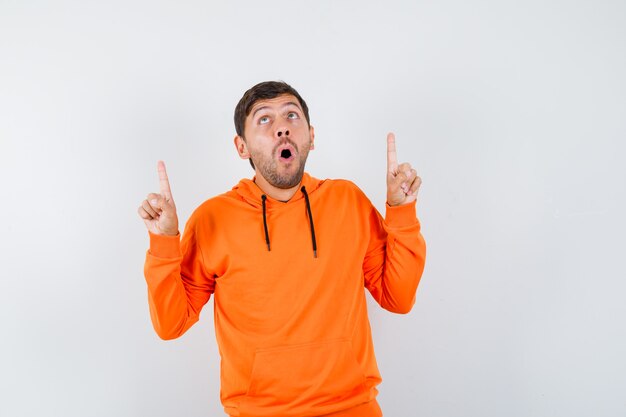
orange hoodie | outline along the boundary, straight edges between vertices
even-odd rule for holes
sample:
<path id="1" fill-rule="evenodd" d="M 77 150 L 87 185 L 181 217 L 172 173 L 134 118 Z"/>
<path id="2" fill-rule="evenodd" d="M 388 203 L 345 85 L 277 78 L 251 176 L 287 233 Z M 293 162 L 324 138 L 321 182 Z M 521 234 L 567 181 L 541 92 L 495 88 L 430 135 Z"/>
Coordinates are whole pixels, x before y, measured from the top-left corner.
<path id="1" fill-rule="evenodd" d="M 145 264 L 151 318 L 157 334 L 165 340 L 179 337 L 198 320 L 201 309 L 213 293 L 215 329 L 221 360 L 221 400 L 227 415 L 243 417 L 277 417 L 340 416 L 379 417 L 381 413 L 375 400 L 381 378 L 376 363 L 368 317 L 364 286 L 384 309 L 404 314 L 412 308 L 425 261 L 425 245 L 415 213 L 415 203 L 394 207 L 387 206 L 385 221 L 359 188 L 346 180 L 318 180 L 305 174 L 299 191 L 286 203 L 265 196 L 252 180 L 244 179 L 229 192 L 208 200 L 198 207 L 188 221 L 182 238 L 150 234 L 150 245 Z"/>

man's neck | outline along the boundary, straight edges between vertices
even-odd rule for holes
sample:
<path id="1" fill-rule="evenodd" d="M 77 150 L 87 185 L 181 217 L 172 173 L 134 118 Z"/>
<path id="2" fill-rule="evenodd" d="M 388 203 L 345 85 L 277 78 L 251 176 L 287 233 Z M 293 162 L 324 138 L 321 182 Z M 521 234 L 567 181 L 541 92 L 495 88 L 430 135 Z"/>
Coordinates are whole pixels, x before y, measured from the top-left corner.
<path id="1" fill-rule="evenodd" d="M 259 188 L 267 195 L 273 199 L 280 201 L 286 202 L 290 200 L 300 187 L 300 184 L 288 189 L 284 189 L 276 187 L 267 182 L 264 177 L 257 173 L 255 177 L 254 181 Z"/>

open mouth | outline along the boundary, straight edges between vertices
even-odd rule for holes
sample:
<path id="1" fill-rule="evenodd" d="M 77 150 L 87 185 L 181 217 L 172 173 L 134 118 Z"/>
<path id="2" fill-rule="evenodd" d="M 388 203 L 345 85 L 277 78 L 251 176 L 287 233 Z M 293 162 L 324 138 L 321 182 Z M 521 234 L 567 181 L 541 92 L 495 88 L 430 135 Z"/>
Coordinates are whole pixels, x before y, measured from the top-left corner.
<path id="1" fill-rule="evenodd" d="M 278 156 L 281 161 L 285 162 L 289 162 L 294 159 L 295 152 L 292 146 L 288 145 L 284 145 L 286 146 L 281 146 L 278 151 Z"/>

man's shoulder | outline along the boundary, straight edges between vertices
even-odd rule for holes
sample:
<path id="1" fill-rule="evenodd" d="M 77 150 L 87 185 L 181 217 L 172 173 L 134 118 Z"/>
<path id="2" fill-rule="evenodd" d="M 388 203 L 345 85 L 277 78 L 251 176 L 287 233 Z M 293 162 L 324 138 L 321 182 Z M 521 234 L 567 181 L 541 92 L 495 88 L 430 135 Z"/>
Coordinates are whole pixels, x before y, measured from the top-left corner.
<path id="1" fill-rule="evenodd" d="M 232 190 L 223 193 L 209 198 L 196 207 L 191 216 L 192 217 L 203 217 L 210 214 L 228 211 L 237 200 L 236 195 Z"/>
<path id="2" fill-rule="evenodd" d="M 362 190 L 352 181 L 347 179 L 337 178 L 327 179 L 324 181 L 324 185 L 330 188 L 334 191 L 351 191 L 363 194 Z"/>
<path id="3" fill-rule="evenodd" d="M 323 186 L 326 190 L 326 194 L 335 197 L 354 201 L 363 204 L 369 205 L 371 203 L 366 194 L 362 191 L 360 187 L 350 180 L 338 178 L 339 179 L 329 179 L 325 180 Z"/>

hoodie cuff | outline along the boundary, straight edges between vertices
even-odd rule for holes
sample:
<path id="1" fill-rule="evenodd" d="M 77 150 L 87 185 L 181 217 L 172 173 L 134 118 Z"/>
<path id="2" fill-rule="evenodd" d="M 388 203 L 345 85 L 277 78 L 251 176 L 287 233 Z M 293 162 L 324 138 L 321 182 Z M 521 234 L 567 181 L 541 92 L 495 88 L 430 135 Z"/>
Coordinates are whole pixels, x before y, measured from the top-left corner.
<path id="1" fill-rule="evenodd" d="M 177 258 L 181 256 L 180 243 L 180 233 L 174 236 L 160 235 L 149 232 L 148 231 L 150 239 L 150 246 L 149 253 L 153 256 L 160 258 Z"/>
<path id="2" fill-rule="evenodd" d="M 419 224 L 416 214 L 416 200 L 414 202 L 397 206 L 391 206 L 386 202 L 386 209 L 385 222 L 387 226 L 397 228 L 415 226 L 413 225 Z"/>

